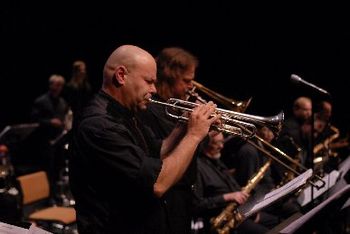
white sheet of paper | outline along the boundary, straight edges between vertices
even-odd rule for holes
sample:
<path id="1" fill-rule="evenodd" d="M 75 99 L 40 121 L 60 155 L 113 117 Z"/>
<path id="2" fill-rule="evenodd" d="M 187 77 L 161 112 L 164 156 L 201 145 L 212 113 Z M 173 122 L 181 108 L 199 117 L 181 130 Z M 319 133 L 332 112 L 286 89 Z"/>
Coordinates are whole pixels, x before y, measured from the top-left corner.
<path id="1" fill-rule="evenodd" d="M 259 203 L 255 204 L 251 210 L 244 214 L 245 217 L 249 217 L 249 216 L 254 214 L 260 210 L 266 207 L 272 203 L 292 192 L 296 190 L 306 183 L 308 179 L 312 176 L 313 170 L 309 169 L 297 177 L 287 183 L 281 187 L 272 191 L 264 196 L 262 200 L 259 201 Z"/>
<path id="2" fill-rule="evenodd" d="M 31 225 L 29 229 L 28 234 L 52 234 L 52 233 L 42 229 L 34 225 Z"/>
<path id="3" fill-rule="evenodd" d="M 27 229 L 20 227 L 12 225 L 6 223 L 0 222 L 0 233 L 3 234 L 28 234 L 28 229 Z"/>

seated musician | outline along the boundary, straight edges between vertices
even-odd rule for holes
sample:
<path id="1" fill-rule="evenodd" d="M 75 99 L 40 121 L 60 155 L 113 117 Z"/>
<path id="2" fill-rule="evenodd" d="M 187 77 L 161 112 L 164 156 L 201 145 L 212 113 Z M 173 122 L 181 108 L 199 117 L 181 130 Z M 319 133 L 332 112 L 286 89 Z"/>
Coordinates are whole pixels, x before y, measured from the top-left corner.
<path id="1" fill-rule="evenodd" d="M 198 216 L 204 219 L 205 230 L 209 232 L 211 227 L 210 220 L 220 214 L 223 209 L 230 203 L 234 202 L 240 205 L 245 203 L 249 199 L 249 194 L 242 190 L 242 189 L 233 177 L 227 173 L 227 168 L 220 159 L 224 141 L 224 134 L 211 131 L 209 134 L 209 141 L 205 144 L 198 160 L 198 165 L 197 182 L 195 188 L 194 206 Z M 276 217 L 265 212 L 259 212 L 256 216 L 245 220 L 237 227 L 236 231 L 239 233 L 266 233 L 269 229 L 278 224 L 278 220 Z"/>

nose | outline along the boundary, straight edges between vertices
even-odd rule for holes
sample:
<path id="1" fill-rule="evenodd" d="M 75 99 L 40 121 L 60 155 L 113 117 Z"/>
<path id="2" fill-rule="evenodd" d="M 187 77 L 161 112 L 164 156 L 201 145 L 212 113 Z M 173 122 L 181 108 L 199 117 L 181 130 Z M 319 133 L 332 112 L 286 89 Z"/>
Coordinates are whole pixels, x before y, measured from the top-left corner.
<path id="1" fill-rule="evenodd" d="M 157 91 L 155 84 L 152 84 L 150 88 L 150 92 L 152 95 L 156 93 Z"/>

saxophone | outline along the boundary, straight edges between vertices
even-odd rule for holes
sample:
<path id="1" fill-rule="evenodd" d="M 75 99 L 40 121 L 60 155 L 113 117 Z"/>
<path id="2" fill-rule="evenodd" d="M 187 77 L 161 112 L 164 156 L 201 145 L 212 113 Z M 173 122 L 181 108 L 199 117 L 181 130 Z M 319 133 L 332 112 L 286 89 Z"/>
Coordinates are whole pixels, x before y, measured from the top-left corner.
<path id="1" fill-rule="evenodd" d="M 320 151 L 324 149 L 328 149 L 329 148 L 329 144 L 339 137 L 339 131 L 336 127 L 332 126 L 330 126 L 330 129 L 335 133 L 331 135 L 331 136 L 327 138 L 322 142 L 314 146 L 313 151 L 314 155 L 315 155 L 320 152 Z"/>
<path id="2" fill-rule="evenodd" d="M 229 234 L 230 230 L 238 226 L 244 219 L 243 215 L 238 212 L 236 208 L 238 207 L 238 203 L 236 202 L 230 202 L 226 207 L 219 215 L 211 219 L 211 221 L 212 229 L 216 231 L 218 234 Z M 271 159 L 268 159 L 268 160 L 259 170 L 248 182 L 246 186 L 242 188 L 242 191 L 247 192 L 245 193 L 250 194 L 251 192 L 256 186 L 259 182 L 264 176 L 266 172 L 269 168 L 271 164 Z"/>

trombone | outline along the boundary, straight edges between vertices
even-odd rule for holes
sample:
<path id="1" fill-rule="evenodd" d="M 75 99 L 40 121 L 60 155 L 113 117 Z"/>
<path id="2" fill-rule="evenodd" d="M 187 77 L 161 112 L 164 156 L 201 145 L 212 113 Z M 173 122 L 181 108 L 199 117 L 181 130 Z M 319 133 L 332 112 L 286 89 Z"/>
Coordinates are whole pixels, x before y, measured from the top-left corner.
<path id="1" fill-rule="evenodd" d="M 190 96 L 194 96 L 202 102 L 206 102 L 205 100 L 198 96 L 198 95 L 195 91 L 196 88 L 208 96 L 214 99 L 226 107 L 233 111 L 241 112 L 245 112 L 251 101 L 252 97 L 246 100 L 241 101 L 237 101 L 233 99 L 228 98 L 211 90 L 200 83 L 193 80 L 192 79 L 192 83 L 194 87 L 194 88 L 188 92 Z"/>

